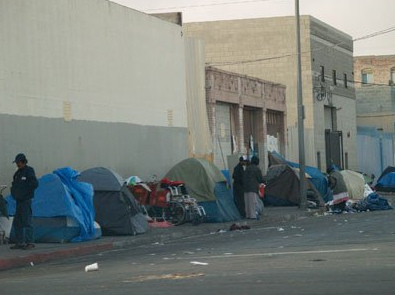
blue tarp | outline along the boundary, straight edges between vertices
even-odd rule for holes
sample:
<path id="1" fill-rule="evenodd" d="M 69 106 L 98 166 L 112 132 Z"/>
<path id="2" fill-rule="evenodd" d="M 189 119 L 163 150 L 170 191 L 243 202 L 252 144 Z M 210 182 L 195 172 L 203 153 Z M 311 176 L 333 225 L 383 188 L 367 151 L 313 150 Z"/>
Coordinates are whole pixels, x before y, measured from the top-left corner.
<path id="1" fill-rule="evenodd" d="M 395 191 L 395 172 L 390 172 L 380 177 L 378 181 L 377 180 L 376 189 L 379 191 Z"/>
<path id="2" fill-rule="evenodd" d="M 230 188 L 232 185 L 231 174 L 230 176 L 229 170 L 221 170 L 222 173 L 226 179 L 227 182 Z"/>
<path id="3" fill-rule="evenodd" d="M 216 201 L 207 201 L 197 202 L 204 208 L 206 213 L 206 217 L 205 222 L 225 222 L 237 220 L 242 219 L 234 203 L 231 191 L 228 187 L 226 182 L 219 182 L 215 184 L 214 193 L 215 191 Z"/>
<path id="4" fill-rule="evenodd" d="M 93 193 L 93 188 L 90 184 L 77 181 L 76 177 L 80 174 L 71 168 L 66 167 L 55 170 L 53 174 L 46 174 L 39 179 L 39 187 L 35 190 L 34 198 L 32 203 L 33 217 L 59 217 L 63 216 L 75 219 L 80 227 L 79 235 L 73 238 L 71 242 L 77 242 L 89 240 L 96 238 L 94 224 Z M 11 195 L 6 197 L 8 210 L 10 215 L 15 215 L 16 202 Z"/>
<path id="5" fill-rule="evenodd" d="M 366 210 L 372 211 L 385 210 L 389 210 L 393 209 L 388 202 L 388 200 L 376 193 L 371 193 L 365 198 L 359 201 L 356 205 L 356 209 L 359 211 L 368 211 Z"/>

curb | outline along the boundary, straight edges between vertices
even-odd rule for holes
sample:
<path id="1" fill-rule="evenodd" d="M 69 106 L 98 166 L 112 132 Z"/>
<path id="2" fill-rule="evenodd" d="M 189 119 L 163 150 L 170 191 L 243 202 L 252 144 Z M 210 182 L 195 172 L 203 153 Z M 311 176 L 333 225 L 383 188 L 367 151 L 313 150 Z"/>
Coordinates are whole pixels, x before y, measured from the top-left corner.
<path id="1" fill-rule="evenodd" d="M 179 227 L 163 228 L 151 228 L 150 232 L 140 235 L 135 236 L 113 237 L 112 241 L 99 241 L 101 240 L 92 241 L 88 244 L 80 244 L 73 247 L 62 248 L 61 244 L 59 245 L 60 249 L 51 249 L 46 252 L 37 253 L 33 253 L 23 256 L 18 256 L 11 258 L 0 259 L 0 271 L 21 267 L 34 266 L 34 264 L 40 263 L 72 257 L 75 257 L 92 254 L 115 249 L 122 249 L 156 243 L 161 243 L 193 236 L 209 234 L 224 229 L 228 230 L 232 224 L 245 221 L 233 221 L 235 222 L 215 223 L 207 223 L 195 226 L 188 224 Z M 273 215 L 265 213 L 260 221 L 247 221 L 252 228 L 258 228 L 269 224 L 295 220 L 302 218 L 307 218 L 321 213 L 322 210 L 310 210 L 306 211 L 296 211 Z M 23 252 L 15 252 L 16 255 Z"/>
<path id="2" fill-rule="evenodd" d="M 114 247 L 113 243 L 105 243 L 107 244 L 93 245 L 89 245 L 79 246 L 68 249 L 61 249 L 44 253 L 33 253 L 27 256 L 2 259 L 0 259 L 0 271 L 20 267 L 32 266 L 36 263 L 48 262 L 48 261 L 90 254 L 94 253 L 113 249 Z"/>

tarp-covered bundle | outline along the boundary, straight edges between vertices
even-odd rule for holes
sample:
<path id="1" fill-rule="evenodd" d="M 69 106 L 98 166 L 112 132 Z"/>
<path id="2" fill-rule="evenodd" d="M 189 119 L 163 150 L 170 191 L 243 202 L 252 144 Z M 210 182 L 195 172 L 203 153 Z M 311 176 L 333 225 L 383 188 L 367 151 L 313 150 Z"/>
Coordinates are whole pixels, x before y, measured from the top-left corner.
<path id="1" fill-rule="evenodd" d="M 365 183 L 366 185 L 364 176 L 360 173 L 350 170 L 341 170 L 340 172 L 342 175 L 346 185 L 348 193 L 350 199 L 360 199 L 364 197 Z"/>
<path id="2" fill-rule="evenodd" d="M 103 235 L 133 235 L 145 233 L 148 229 L 149 225 L 136 200 L 126 186 L 125 180 L 116 172 L 103 167 L 96 167 L 81 172 L 78 181 L 87 182 L 93 185 L 94 191 L 94 206 L 96 214 L 95 220 L 99 223 L 102 229 Z"/>
<path id="3" fill-rule="evenodd" d="M 329 188 L 328 181 L 326 175 L 317 168 L 309 166 L 305 166 L 305 172 L 310 176 L 309 180 L 314 186 L 318 191 L 323 200 L 326 202 L 332 201 L 333 197 L 332 193 Z M 287 164 L 295 168 L 299 168 L 299 164 L 294 162 L 289 161 L 284 158 L 276 152 L 269 152 L 269 166 L 280 164 Z"/>
<path id="4" fill-rule="evenodd" d="M 171 168 L 165 177 L 174 180 L 183 181 L 186 185 L 190 196 L 196 199 L 200 205 L 204 207 L 207 216 L 205 220 L 207 222 L 224 222 L 242 219 L 235 205 L 230 187 L 228 185 L 226 179 L 220 170 L 215 165 L 203 158 L 189 158 L 180 162 Z"/>
<path id="5" fill-rule="evenodd" d="M 93 207 L 93 189 L 90 184 L 78 182 L 76 179 L 79 174 L 78 172 L 69 167 L 57 169 L 53 174 L 46 174 L 39 179 L 39 186 L 35 191 L 32 206 L 33 216 L 34 238 L 35 242 L 75 242 L 91 240 L 101 236 L 101 231 L 99 227 L 95 227 L 94 220 L 95 213 Z M 15 215 L 16 202 L 11 195 L 6 197 L 8 209 L 10 216 Z"/>
<path id="6" fill-rule="evenodd" d="M 368 211 L 389 210 L 393 209 L 386 198 L 383 197 L 376 193 L 372 193 L 367 196 L 367 197 L 360 200 L 356 203 L 355 208 L 359 211 Z"/>
<path id="7" fill-rule="evenodd" d="M 375 188 L 377 191 L 390 192 L 395 192 L 395 167 L 391 166 L 388 166 L 382 173 L 377 181 Z"/>
<path id="8" fill-rule="evenodd" d="M 287 164 L 277 164 L 269 167 L 267 174 L 264 177 L 267 183 L 265 190 L 265 195 L 264 202 L 266 205 L 279 206 L 296 206 L 300 205 L 300 187 L 299 172 Z M 324 206 L 324 201 L 320 194 L 310 180 L 308 174 L 305 179 L 306 181 L 306 187 L 308 199 L 313 202 L 318 206 Z"/>

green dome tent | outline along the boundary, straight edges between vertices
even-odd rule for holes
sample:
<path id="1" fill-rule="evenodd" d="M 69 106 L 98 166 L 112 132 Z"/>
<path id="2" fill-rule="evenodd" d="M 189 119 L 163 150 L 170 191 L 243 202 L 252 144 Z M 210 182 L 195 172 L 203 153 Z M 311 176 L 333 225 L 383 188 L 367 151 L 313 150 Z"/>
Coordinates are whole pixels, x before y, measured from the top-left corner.
<path id="1" fill-rule="evenodd" d="M 224 222 L 242 219 L 237 209 L 233 199 L 233 195 L 231 190 L 227 184 L 226 179 L 220 170 L 215 165 L 203 158 L 188 158 L 178 163 L 169 170 L 165 177 L 175 181 L 183 181 L 185 184 L 191 197 L 196 199 L 201 206 L 203 206 L 206 212 L 206 222 Z"/>

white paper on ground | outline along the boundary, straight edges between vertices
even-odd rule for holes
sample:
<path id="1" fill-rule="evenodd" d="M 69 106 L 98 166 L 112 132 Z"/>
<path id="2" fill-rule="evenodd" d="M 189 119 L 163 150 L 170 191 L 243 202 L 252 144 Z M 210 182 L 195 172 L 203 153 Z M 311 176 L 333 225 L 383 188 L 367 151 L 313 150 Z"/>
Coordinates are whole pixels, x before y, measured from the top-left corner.
<path id="1" fill-rule="evenodd" d="M 191 261 L 190 263 L 194 265 L 208 265 L 208 263 L 195 261 Z"/>

